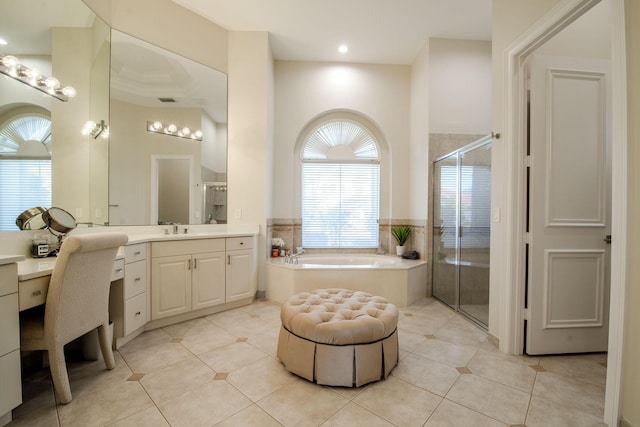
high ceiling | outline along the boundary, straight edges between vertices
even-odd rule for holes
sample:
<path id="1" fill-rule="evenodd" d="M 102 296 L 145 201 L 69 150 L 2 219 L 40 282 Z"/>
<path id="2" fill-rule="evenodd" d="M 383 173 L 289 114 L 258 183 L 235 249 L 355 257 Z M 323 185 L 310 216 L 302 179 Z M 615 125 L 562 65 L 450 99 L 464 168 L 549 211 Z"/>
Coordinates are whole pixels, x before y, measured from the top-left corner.
<path id="1" fill-rule="evenodd" d="M 390 64 L 411 64 L 429 37 L 481 40 L 491 40 L 491 0 L 232 0 L 172 0 L 176 3 L 199 14 L 224 28 L 234 31 L 269 31 L 274 58 L 280 60 L 315 61 L 333 61 Z M 349 52 L 342 54 L 336 49 L 343 43 L 349 45 Z"/>

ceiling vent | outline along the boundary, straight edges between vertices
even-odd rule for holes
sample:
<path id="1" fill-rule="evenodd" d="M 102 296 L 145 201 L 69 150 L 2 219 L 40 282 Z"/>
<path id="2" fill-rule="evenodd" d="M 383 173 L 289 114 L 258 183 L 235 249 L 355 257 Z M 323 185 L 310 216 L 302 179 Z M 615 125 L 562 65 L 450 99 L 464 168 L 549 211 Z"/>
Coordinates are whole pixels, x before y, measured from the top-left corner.
<path id="1" fill-rule="evenodd" d="M 177 101 L 173 98 L 166 98 L 160 97 L 162 98 L 158 98 L 160 102 L 167 103 L 174 103 Z"/>

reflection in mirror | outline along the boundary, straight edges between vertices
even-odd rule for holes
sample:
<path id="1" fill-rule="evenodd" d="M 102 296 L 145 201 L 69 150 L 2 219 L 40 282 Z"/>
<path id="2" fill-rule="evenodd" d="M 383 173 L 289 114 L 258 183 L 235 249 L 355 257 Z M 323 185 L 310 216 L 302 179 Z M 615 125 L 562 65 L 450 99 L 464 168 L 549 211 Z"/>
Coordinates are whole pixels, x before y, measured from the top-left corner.
<path id="1" fill-rule="evenodd" d="M 227 100 L 227 79 L 225 74 L 113 29 L 111 37 L 109 192 L 109 216 L 111 225 L 144 225 L 162 223 L 200 224 L 209 221 L 209 213 L 203 212 L 208 202 L 202 199 L 204 183 L 219 182 L 226 186 Z M 175 124 L 178 129 L 202 130 L 202 141 L 147 130 L 147 123 L 156 121 L 166 124 Z M 211 222 L 226 222 L 226 199 L 218 208 L 219 221 L 211 215 Z M 189 166 L 172 169 L 170 159 L 188 159 Z M 177 186 L 182 191 L 172 192 Z"/>
<path id="2" fill-rule="evenodd" d="M 89 148 L 86 140 L 79 132 L 82 124 L 89 116 L 91 65 L 96 52 L 96 27 L 107 26 L 80 0 L 57 0 L 53 2 L 44 2 L 40 0 L 0 1 L 0 15 L 2 19 L 0 37 L 8 42 L 0 47 L 0 55 L 15 55 L 22 64 L 47 76 L 54 76 L 77 91 L 77 96 L 67 102 L 63 102 L 29 86 L 4 76 L 0 76 L 0 231 L 18 230 L 14 220 L 25 210 L 34 206 L 48 207 L 53 204 L 78 213 L 86 213 L 82 221 L 89 221 L 88 211 L 94 212 L 89 199 L 100 200 L 106 207 L 107 199 L 106 191 L 95 195 L 89 187 Z M 102 102 L 108 102 L 108 97 L 102 96 Z"/>

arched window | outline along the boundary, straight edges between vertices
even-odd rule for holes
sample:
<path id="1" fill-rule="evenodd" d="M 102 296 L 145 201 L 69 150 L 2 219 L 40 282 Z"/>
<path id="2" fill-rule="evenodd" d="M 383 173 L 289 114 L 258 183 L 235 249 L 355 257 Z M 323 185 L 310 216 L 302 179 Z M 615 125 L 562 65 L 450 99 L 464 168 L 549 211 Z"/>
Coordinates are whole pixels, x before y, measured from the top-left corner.
<path id="1" fill-rule="evenodd" d="M 16 230 L 15 221 L 19 214 L 25 210 L 36 206 L 51 207 L 51 119 L 43 114 L 18 112 L 0 126 L 0 230 Z"/>
<path id="2" fill-rule="evenodd" d="M 366 248 L 377 247 L 379 243 L 380 157 L 378 145 L 371 132 L 358 123 L 343 119 L 336 119 L 323 123 L 310 133 L 304 142 L 301 152 L 302 242 L 303 247 L 320 248 Z"/>

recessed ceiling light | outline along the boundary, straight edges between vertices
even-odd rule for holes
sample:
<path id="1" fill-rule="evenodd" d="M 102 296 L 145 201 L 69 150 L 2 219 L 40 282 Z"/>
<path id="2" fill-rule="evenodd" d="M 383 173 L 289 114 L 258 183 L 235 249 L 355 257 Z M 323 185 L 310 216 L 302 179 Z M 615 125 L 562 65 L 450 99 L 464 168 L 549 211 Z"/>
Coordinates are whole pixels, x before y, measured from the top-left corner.
<path id="1" fill-rule="evenodd" d="M 338 47 L 338 51 L 341 53 L 347 53 L 349 49 L 347 45 L 345 44 L 343 44 Z"/>

